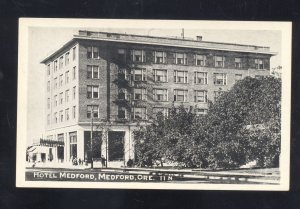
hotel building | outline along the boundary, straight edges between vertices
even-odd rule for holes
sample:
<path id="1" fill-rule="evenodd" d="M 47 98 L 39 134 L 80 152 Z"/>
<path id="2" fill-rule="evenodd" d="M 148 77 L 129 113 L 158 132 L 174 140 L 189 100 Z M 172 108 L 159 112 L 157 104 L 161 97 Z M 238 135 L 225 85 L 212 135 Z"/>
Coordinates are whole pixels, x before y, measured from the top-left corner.
<path id="1" fill-rule="evenodd" d="M 106 158 L 109 166 L 123 166 L 130 159 L 134 159 L 134 143 L 133 130 L 151 121 L 159 111 L 166 115 L 172 106 L 178 107 L 182 105 L 188 108 L 192 107 L 197 114 L 207 114 L 209 101 L 214 102 L 224 91 L 228 91 L 237 81 L 247 76 L 264 76 L 270 74 L 270 57 L 276 53 L 271 52 L 269 47 L 211 42 L 203 41 L 199 35 L 195 39 L 159 37 L 86 31 L 80 31 L 70 41 L 42 61 L 46 68 L 46 140 L 46 144 L 57 142 L 58 146 L 49 146 L 47 161 L 70 162 L 72 158 L 76 157 L 82 160 L 90 160 L 91 147 L 93 147 L 93 158 L 97 159 L 102 155 Z M 91 146 L 91 133 L 93 129 L 93 138 Z"/>

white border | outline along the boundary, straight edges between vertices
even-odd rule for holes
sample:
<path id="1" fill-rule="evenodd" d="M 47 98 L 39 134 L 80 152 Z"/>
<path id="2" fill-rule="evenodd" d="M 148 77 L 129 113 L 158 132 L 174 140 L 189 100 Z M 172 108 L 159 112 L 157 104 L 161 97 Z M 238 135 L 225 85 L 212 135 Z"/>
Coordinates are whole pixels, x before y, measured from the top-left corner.
<path id="1" fill-rule="evenodd" d="M 285 191 L 289 190 L 290 152 L 290 130 L 291 84 L 291 34 L 292 26 L 291 22 L 260 22 L 238 21 L 192 21 L 158 20 L 119 20 L 73 19 L 27 18 L 21 18 L 19 21 L 19 43 L 18 66 L 18 105 L 17 136 L 17 151 L 16 174 L 16 187 L 36 187 L 59 188 L 101 188 L 124 189 L 172 189 L 176 190 L 180 189 L 185 190 L 270 190 Z M 152 25 L 156 28 L 171 29 L 177 28 L 194 29 L 199 28 L 203 29 L 220 30 L 279 30 L 282 34 L 282 57 L 281 61 L 283 69 L 282 76 L 282 130 L 280 172 L 280 185 L 261 185 L 225 184 L 165 183 L 120 183 L 114 182 L 110 183 L 100 182 L 61 182 L 45 181 L 41 182 L 35 181 L 25 181 L 25 164 L 24 155 L 26 147 L 27 125 L 27 100 L 28 58 L 28 27 L 57 27 L 72 28 L 76 27 L 89 28 L 95 28 L 96 24 L 102 28 L 120 28 L 120 26 L 135 29 L 144 29 L 146 25 Z"/>

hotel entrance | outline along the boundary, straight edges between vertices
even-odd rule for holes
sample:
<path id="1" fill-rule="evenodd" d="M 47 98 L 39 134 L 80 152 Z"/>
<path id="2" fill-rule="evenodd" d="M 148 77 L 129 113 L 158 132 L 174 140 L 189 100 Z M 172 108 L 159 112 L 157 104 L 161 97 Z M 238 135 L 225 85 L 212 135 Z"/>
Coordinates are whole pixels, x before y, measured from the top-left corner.
<path id="1" fill-rule="evenodd" d="M 108 157 L 107 155 L 108 161 L 119 161 L 124 162 L 124 148 L 125 132 L 123 131 L 110 131 L 108 134 Z"/>

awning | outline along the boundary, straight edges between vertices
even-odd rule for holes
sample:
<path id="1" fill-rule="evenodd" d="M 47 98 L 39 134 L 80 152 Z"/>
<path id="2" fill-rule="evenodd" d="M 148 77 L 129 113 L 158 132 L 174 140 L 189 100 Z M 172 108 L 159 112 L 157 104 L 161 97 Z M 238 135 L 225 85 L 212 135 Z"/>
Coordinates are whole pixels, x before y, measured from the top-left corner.
<path id="1" fill-rule="evenodd" d="M 31 148 L 27 151 L 29 152 L 36 153 L 48 153 L 49 148 L 48 147 L 40 146 L 36 146 Z"/>
<path id="2" fill-rule="evenodd" d="M 28 152 L 33 152 L 36 148 L 36 146 L 35 146 L 31 147 L 31 148 L 26 151 Z"/>

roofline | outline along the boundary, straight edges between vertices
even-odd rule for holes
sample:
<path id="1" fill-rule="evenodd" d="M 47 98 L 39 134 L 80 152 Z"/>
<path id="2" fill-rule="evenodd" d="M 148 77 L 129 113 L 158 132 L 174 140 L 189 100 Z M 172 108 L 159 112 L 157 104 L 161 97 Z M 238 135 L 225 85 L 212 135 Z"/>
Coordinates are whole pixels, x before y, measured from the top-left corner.
<path id="1" fill-rule="evenodd" d="M 73 44 L 71 43 L 76 43 L 76 39 L 73 38 L 70 40 L 62 46 L 57 50 L 48 56 L 39 63 L 44 64 L 45 64 L 45 63 L 56 55 L 63 51 L 63 49 L 71 45 Z"/>
<path id="2" fill-rule="evenodd" d="M 250 50 L 232 49 L 224 48 L 210 47 L 200 46 L 188 45 L 168 44 L 152 42 L 145 41 L 123 40 L 119 40 L 107 38 L 91 37 L 82 36 L 78 35 L 74 35 L 74 38 L 73 38 L 61 47 L 56 51 L 41 61 L 40 63 L 45 64 L 45 63 L 56 55 L 60 53 L 66 47 L 70 45 L 77 40 L 91 40 L 100 41 L 115 42 L 124 43 L 143 44 L 150 45 L 167 46 L 185 48 L 204 49 L 220 51 L 228 51 L 237 52 L 252 53 L 269 55 L 273 56 L 279 54 L 276 52 L 271 52 L 260 51 Z M 256 46 L 254 45 L 247 45 L 237 44 L 235 45 L 244 46 Z M 173 38 L 161 37 L 156 37 L 154 38 L 160 38 L 171 39 Z M 204 42 L 207 43 L 222 43 L 220 42 Z"/>
<path id="3" fill-rule="evenodd" d="M 200 42 L 191 38 L 186 37 L 186 38 L 175 37 L 159 36 L 143 35 L 135 34 L 121 33 L 107 32 L 103 32 L 84 30 L 79 30 L 79 32 L 92 32 L 104 34 L 116 35 L 131 36 L 140 37 L 155 38 L 164 39 L 186 41 L 193 41 L 198 43 Z M 233 43 L 219 42 L 207 41 L 203 41 L 201 40 L 202 43 L 206 43 L 221 44 L 229 44 L 239 46 L 248 46 L 253 47 L 270 48 L 268 47 L 256 45 L 240 44 Z M 88 36 L 80 35 L 74 35 L 74 37 L 86 37 Z M 91 37 L 94 38 L 99 38 L 97 37 Z"/>
<path id="4" fill-rule="evenodd" d="M 275 55 L 278 53 L 276 52 L 267 52 L 251 50 L 244 50 L 223 48 L 211 47 L 200 46 L 186 45 L 168 44 L 151 42 L 143 41 L 139 41 L 123 40 L 111 39 L 107 38 L 89 37 L 83 37 L 78 35 L 74 35 L 74 39 L 89 40 L 96 40 L 114 42 L 128 43 L 143 44 L 152 45 L 169 46 L 174 47 L 189 48 L 206 49 L 222 51 L 231 51 L 240 52 L 253 53 L 264 54 Z M 242 46 L 252 46 L 250 45 L 239 45 Z M 210 43 L 219 43 L 217 42 L 207 42 Z"/>

